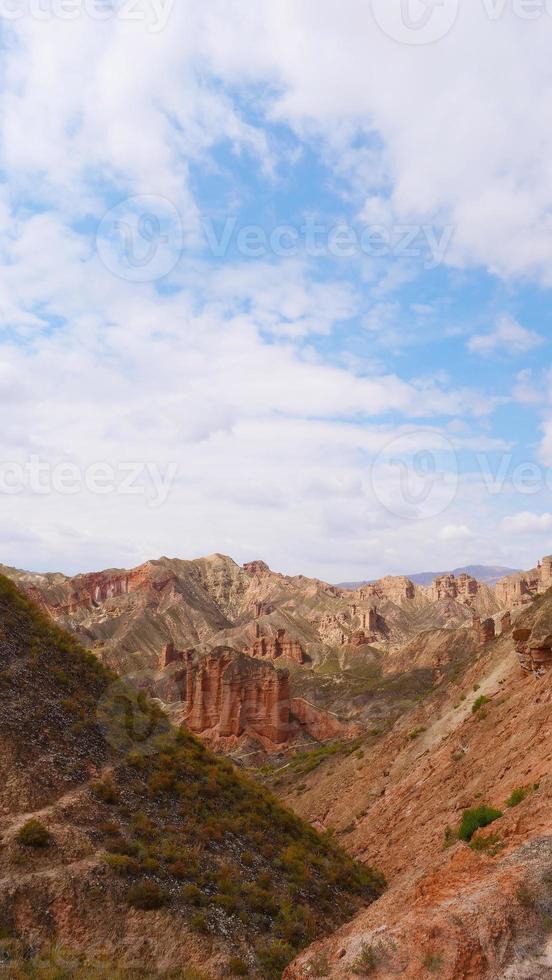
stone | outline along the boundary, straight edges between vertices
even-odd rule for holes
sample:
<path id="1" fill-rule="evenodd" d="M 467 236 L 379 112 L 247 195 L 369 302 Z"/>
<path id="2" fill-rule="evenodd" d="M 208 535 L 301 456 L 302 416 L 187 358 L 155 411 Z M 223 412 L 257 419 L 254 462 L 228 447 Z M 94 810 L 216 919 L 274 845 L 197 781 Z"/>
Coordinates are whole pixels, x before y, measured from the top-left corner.
<path id="1" fill-rule="evenodd" d="M 300 641 L 289 637 L 284 629 L 279 629 L 275 635 L 271 636 L 262 636 L 258 631 L 256 640 L 253 645 L 247 652 L 250 656 L 262 659 L 268 659 L 273 661 L 281 657 L 285 657 L 299 664 L 304 664 L 306 658 Z"/>
<path id="2" fill-rule="evenodd" d="M 473 620 L 473 627 L 478 636 L 478 642 L 480 646 L 484 646 L 491 642 L 495 639 L 496 633 L 495 619 L 489 618 L 483 621 L 476 615 Z"/>
<path id="3" fill-rule="evenodd" d="M 190 650 L 185 655 L 185 669 L 182 675 L 183 720 L 191 731 L 198 734 L 210 733 L 219 738 L 239 738 L 245 735 L 257 737 L 263 742 L 278 745 L 287 742 L 290 736 L 289 672 L 275 669 L 270 663 L 262 663 L 228 647 L 219 647 L 202 658 Z"/>
<path id="4" fill-rule="evenodd" d="M 320 742 L 324 742 L 339 738 L 354 738 L 362 734 L 363 730 L 361 726 L 351 723 L 342 722 L 334 713 L 318 708 L 302 698 L 291 698 L 291 710 L 293 715 L 308 732 L 310 736 Z"/>

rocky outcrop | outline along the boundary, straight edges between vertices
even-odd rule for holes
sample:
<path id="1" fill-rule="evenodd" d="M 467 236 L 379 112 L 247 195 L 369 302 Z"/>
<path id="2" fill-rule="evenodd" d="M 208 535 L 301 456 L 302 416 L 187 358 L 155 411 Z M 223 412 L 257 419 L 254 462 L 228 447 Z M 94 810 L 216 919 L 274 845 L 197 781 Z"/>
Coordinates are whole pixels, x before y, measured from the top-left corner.
<path id="1" fill-rule="evenodd" d="M 552 556 L 545 556 L 535 569 L 509 576 L 500 580 L 495 587 L 495 593 L 500 606 L 507 609 L 513 609 L 531 603 L 535 597 L 545 592 L 552 587 Z"/>
<path id="2" fill-rule="evenodd" d="M 482 621 L 480 617 L 476 616 L 473 621 L 473 627 L 476 632 L 479 646 L 485 646 L 494 640 L 496 635 L 496 628 L 494 619 L 488 618 Z"/>
<path id="3" fill-rule="evenodd" d="M 198 734 L 208 733 L 219 739 L 239 738 L 245 735 L 258 738 L 265 744 L 281 745 L 290 739 L 290 710 L 289 677 L 287 671 L 277 670 L 270 664 L 257 661 L 228 647 L 219 647 L 203 658 L 191 650 L 183 655 L 185 667 L 180 677 L 183 706 L 182 719 L 190 730 Z"/>
<path id="4" fill-rule="evenodd" d="M 304 664 L 306 659 L 304 651 L 299 641 L 288 636 L 284 629 L 278 629 L 275 635 L 265 636 L 258 635 L 253 645 L 247 652 L 251 656 L 256 658 L 267 659 L 274 661 L 282 657 L 288 658 L 299 664 Z"/>
<path id="5" fill-rule="evenodd" d="M 542 609 L 537 612 L 533 625 L 520 621 L 513 632 L 513 639 L 522 670 L 527 674 L 532 673 L 539 677 L 552 670 L 552 608 L 547 602 Z"/>
<path id="6" fill-rule="evenodd" d="M 341 721 L 334 713 L 320 709 L 314 705 L 301 698 L 293 698 L 291 702 L 292 714 L 308 732 L 310 736 L 320 742 L 341 738 L 355 738 L 363 733 L 362 727 L 353 723 L 348 724 Z"/>
<path id="7" fill-rule="evenodd" d="M 414 584 L 408 578 L 401 576 L 397 577 L 389 576 L 362 587 L 358 593 L 361 599 L 369 599 L 374 598 L 382 600 L 387 600 L 399 604 L 405 601 L 414 599 L 416 592 Z"/>
<path id="8" fill-rule="evenodd" d="M 250 562 L 243 565 L 243 570 L 250 575 L 260 576 L 264 576 L 271 573 L 269 566 L 263 560 L 257 560 Z"/>
<path id="9" fill-rule="evenodd" d="M 434 580 L 431 587 L 431 599 L 436 602 L 446 599 L 452 599 L 456 601 L 470 606 L 474 605 L 481 588 L 480 584 L 476 579 L 469 575 L 464 573 L 457 578 L 452 574 L 439 577 Z"/>

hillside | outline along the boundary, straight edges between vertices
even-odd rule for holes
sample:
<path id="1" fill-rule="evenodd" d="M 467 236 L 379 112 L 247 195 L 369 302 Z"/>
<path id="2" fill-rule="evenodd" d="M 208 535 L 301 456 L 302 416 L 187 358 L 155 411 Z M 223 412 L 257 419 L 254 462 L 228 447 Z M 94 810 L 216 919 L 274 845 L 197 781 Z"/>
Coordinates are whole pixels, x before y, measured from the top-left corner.
<path id="1" fill-rule="evenodd" d="M 219 978 L 235 975 L 276 978 L 295 951 L 345 920 L 382 891 L 382 877 L 355 863 L 327 836 L 321 836 L 266 791 L 235 771 L 228 761 L 214 756 L 186 730 L 172 728 L 156 703 L 131 691 L 73 639 L 53 625 L 6 579 L 0 576 L 0 960 L 12 976 L 21 976 L 20 965 L 49 949 L 65 963 L 64 971 L 47 976 L 167 976 Z"/>
<path id="2" fill-rule="evenodd" d="M 248 756 L 256 748 L 269 753 L 289 745 L 351 734 L 351 725 L 372 726 L 375 713 L 387 725 L 404 710 L 402 693 L 381 680 L 393 656 L 410 640 L 431 629 L 471 628 L 475 617 L 496 616 L 501 610 L 492 590 L 468 576 L 439 578 L 428 588 L 416 586 L 405 577 L 387 578 L 352 593 L 313 579 L 280 575 L 259 560 L 241 567 L 224 555 L 216 555 L 191 561 L 163 558 L 129 570 L 115 569 L 68 578 L 59 574 L 38 575 L 5 568 L 5 572 L 61 626 L 69 630 L 108 667 L 115 669 L 137 687 L 161 699 L 175 720 L 184 722 L 211 745 Z M 428 674 L 410 685 L 417 694 L 435 679 Z"/>
<path id="3" fill-rule="evenodd" d="M 449 682 L 440 685 L 395 724 L 391 732 L 370 738 L 354 754 L 320 758 L 315 769 L 288 774 L 278 789 L 297 811 L 321 829 L 331 826 L 350 853 L 369 863 L 376 852 L 390 888 L 380 901 L 330 938 L 301 955 L 285 975 L 290 980 L 320 975 L 345 979 L 357 974 L 385 978 L 400 975 L 413 980 L 435 974 L 447 980 L 507 980 L 552 977 L 552 835 L 552 594 L 551 590 L 527 606 L 513 628 L 488 645 Z M 458 839 L 464 813 L 483 807 L 494 809 L 492 826 L 474 832 L 472 839 Z"/>

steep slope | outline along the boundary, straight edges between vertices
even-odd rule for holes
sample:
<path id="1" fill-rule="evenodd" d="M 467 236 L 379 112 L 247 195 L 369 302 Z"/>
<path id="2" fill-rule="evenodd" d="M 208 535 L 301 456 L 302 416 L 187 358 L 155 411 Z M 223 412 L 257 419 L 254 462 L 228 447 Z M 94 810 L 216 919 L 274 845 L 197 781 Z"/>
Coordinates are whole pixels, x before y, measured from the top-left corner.
<path id="1" fill-rule="evenodd" d="M 324 759 L 313 774 L 302 771 L 300 788 L 288 781 L 288 798 L 296 810 L 322 828 L 332 826 L 348 851 L 369 863 L 375 852 L 391 885 L 383 899 L 332 937 L 304 953 L 285 974 L 291 980 L 315 976 L 347 977 L 359 976 L 422 978 L 434 973 L 448 980 L 499 978 L 543 978 L 552 976 L 552 943 L 549 936 L 552 909 L 552 602 L 551 591 L 528 607 L 514 627 L 483 650 L 472 665 L 451 685 L 442 687 L 396 723 L 389 735 L 368 741 L 359 752 Z M 488 829 L 475 832 L 471 845 L 455 836 L 466 810 L 487 805 L 502 813 Z M 527 661 L 529 651 L 538 651 L 538 658 Z"/>
<path id="2" fill-rule="evenodd" d="M 186 730 L 172 728 L 156 704 L 133 692 L 48 620 L 4 578 L 0 577 L 0 927 L 2 963 L 15 965 L 49 943 L 68 945 L 89 963 L 105 955 L 114 964 L 145 970 L 151 978 L 164 971 L 200 967 L 205 977 L 222 978 L 240 971 L 254 977 L 278 977 L 294 950 L 343 920 L 382 891 L 381 877 L 356 865 L 327 837 L 323 837 L 284 808 L 269 793 L 235 771 L 229 762 L 215 757 Z M 86 964 L 82 976 L 96 975 Z"/>

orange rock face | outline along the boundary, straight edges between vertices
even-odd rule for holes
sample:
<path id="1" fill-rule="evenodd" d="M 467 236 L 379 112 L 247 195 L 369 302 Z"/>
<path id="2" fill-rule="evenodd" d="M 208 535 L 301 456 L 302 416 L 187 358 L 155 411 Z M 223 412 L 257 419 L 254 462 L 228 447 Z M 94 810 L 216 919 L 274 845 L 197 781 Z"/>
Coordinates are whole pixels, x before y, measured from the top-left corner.
<path id="1" fill-rule="evenodd" d="M 415 598 L 415 587 L 411 580 L 405 577 L 401 576 L 396 577 L 388 576 L 368 585 L 362 587 L 359 591 L 359 595 L 361 599 L 367 599 L 371 598 L 386 599 L 399 603 L 406 600 L 410 600 Z"/>
<path id="2" fill-rule="evenodd" d="M 306 729 L 310 735 L 318 741 L 323 742 L 333 739 L 342 738 L 354 738 L 362 733 L 362 727 L 354 724 L 347 725 L 339 720 L 337 716 L 330 712 L 320 709 L 301 698 L 293 698 L 291 702 L 292 713 Z"/>
<path id="3" fill-rule="evenodd" d="M 473 604 L 479 593 L 480 589 L 480 584 L 476 579 L 469 575 L 464 573 L 457 578 L 453 575 L 442 576 L 435 579 L 431 587 L 431 596 L 434 602 L 445 599 L 451 599 L 469 605 Z"/>
<path id="4" fill-rule="evenodd" d="M 285 630 L 279 629 L 275 636 L 259 636 L 255 641 L 252 648 L 246 652 L 251 656 L 257 658 L 268 659 L 273 661 L 283 656 L 300 664 L 305 664 L 305 655 L 300 642 L 288 636 Z"/>
<path id="5" fill-rule="evenodd" d="M 220 647 L 201 659 L 193 650 L 183 654 L 185 668 L 180 677 L 184 705 L 183 719 L 191 731 L 199 734 L 210 733 L 224 739 L 246 735 L 257 737 L 266 743 L 276 745 L 285 743 L 290 738 L 290 707 L 288 671 L 277 670 L 270 664 L 263 664 L 229 648 Z"/>
<path id="6" fill-rule="evenodd" d="M 478 617 L 474 617 L 473 626 L 477 633 L 478 637 L 478 642 L 480 646 L 484 646 L 491 642 L 495 638 L 496 632 L 495 622 L 491 617 L 483 621 Z"/>
<path id="7" fill-rule="evenodd" d="M 538 564 L 537 568 L 527 572 L 523 572 L 501 579 L 494 588 L 497 599 L 502 607 L 510 609 L 529 604 L 536 596 L 545 592 L 552 587 L 552 556 L 547 556 Z"/>

